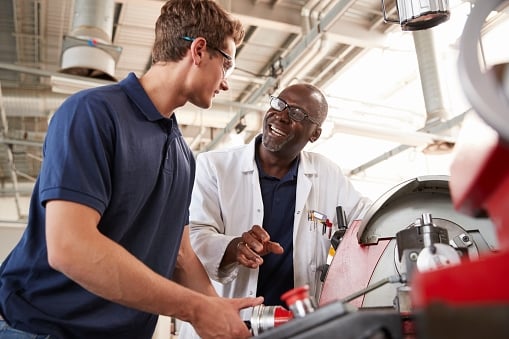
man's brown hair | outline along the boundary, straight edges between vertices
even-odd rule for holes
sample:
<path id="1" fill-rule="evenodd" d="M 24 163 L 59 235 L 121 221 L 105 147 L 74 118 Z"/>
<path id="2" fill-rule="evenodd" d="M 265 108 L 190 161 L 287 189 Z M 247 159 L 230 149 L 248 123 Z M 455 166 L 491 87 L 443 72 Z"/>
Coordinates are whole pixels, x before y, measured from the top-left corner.
<path id="1" fill-rule="evenodd" d="M 190 44 L 182 37 L 187 37 L 192 38 L 201 37 L 205 38 L 210 45 L 220 49 L 224 48 L 223 44 L 227 37 L 232 37 L 237 47 L 243 42 L 245 32 L 243 26 L 239 20 L 234 18 L 214 1 L 208 0 L 169 0 L 162 6 L 160 15 L 156 23 L 155 30 L 155 40 L 152 52 L 152 63 L 156 63 L 162 61 L 177 61 L 183 58 Z"/>

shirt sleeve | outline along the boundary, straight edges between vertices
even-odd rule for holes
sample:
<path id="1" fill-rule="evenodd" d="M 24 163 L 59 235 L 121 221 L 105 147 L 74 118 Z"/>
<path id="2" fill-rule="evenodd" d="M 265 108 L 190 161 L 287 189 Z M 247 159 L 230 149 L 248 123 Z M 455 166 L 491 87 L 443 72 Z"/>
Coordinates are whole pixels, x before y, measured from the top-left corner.
<path id="1" fill-rule="evenodd" d="M 83 95 L 70 97 L 55 113 L 50 122 L 44 146 L 44 156 L 40 176 L 40 188 L 41 200 L 44 205 L 48 200 L 59 199 L 72 201 L 87 205 L 97 210 L 102 214 L 106 207 L 111 194 L 110 159 L 113 152 L 112 147 L 112 123 L 107 114 L 107 106 L 100 101 L 89 98 Z"/>
<path id="2" fill-rule="evenodd" d="M 235 279 L 238 273 L 238 269 L 239 265 L 235 264 L 229 265 L 221 269 L 219 267 L 225 252 L 228 245 L 234 237 L 225 234 L 225 226 L 223 221 L 218 190 L 217 172 L 205 154 L 201 154 L 197 157 L 195 182 L 193 189 L 193 195 L 190 207 L 190 237 L 192 246 L 205 268 L 210 277 L 215 280 L 222 283 L 227 283 Z"/>

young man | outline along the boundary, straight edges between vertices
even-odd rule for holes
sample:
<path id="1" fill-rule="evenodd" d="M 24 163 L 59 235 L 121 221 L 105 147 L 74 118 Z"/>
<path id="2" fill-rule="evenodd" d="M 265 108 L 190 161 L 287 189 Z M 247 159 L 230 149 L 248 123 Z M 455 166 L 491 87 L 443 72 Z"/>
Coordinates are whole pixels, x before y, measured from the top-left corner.
<path id="1" fill-rule="evenodd" d="M 265 305 L 286 305 L 279 299 L 284 292 L 306 284 L 310 286 L 310 295 L 318 299 L 321 288 L 320 276 L 330 248 L 330 237 L 335 230 L 329 230 L 318 220 L 309 220 L 307 215 L 317 212 L 316 218 L 325 215 L 337 228 L 336 207 L 340 206 L 345 210 L 349 221 L 358 218 L 370 202 L 361 196 L 333 162 L 318 154 L 302 151 L 309 142 L 315 142 L 321 135 L 321 125 L 327 116 L 328 105 L 324 96 L 318 88 L 308 84 L 298 84 L 287 87 L 276 97 L 270 97 L 270 105 L 263 122 L 263 133 L 249 144 L 232 149 L 207 152 L 198 155 L 196 178 L 190 210 L 190 233 L 192 246 L 203 263 L 219 294 L 223 296 L 263 296 Z M 186 338 L 190 337 L 188 325 L 184 324 L 181 334 Z"/>
<path id="2" fill-rule="evenodd" d="M 0 268 L 0 313 L 4 320 L 0 322 L 0 338 L 34 338 L 34 334 L 46 338 L 151 338 L 157 321 L 158 314 L 172 316 L 192 323 L 202 337 L 245 338 L 251 334 L 239 316 L 239 310 L 262 302 L 262 298 L 225 299 L 217 296 L 203 267 L 190 247 L 188 229 L 188 211 L 195 170 L 193 157 L 180 132 L 173 110 L 190 102 L 202 108 L 209 108 L 214 95 L 228 89 L 227 76 L 232 68 L 236 50 L 245 35 L 242 25 L 211 0 L 169 0 L 162 8 L 156 24 L 153 64 L 149 71 L 139 79 L 132 73 L 118 84 L 84 91 L 68 98 L 52 118 L 44 145 L 44 160 L 32 197 L 29 219 L 25 234 Z"/>

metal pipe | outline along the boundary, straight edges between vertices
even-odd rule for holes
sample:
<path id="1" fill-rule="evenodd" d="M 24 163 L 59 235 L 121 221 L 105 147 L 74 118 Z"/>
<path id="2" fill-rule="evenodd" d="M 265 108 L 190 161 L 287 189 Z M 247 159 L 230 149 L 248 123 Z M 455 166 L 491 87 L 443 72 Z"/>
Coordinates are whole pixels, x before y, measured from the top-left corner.
<path id="1" fill-rule="evenodd" d="M 432 29 L 413 31 L 413 37 L 418 63 L 421 83 L 427 115 L 426 122 L 427 123 L 438 120 L 447 120 L 448 115 L 444 104 L 442 88 L 439 73 L 438 64 L 434 40 L 433 31 Z"/>
<path id="2" fill-rule="evenodd" d="M 347 175 L 350 176 L 357 174 L 377 164 L 410 148 L 412 146 L 404 145 L 400 145 L 369 161 L 351 170 Z M 451 128 L 460 124 L 463 120 L 466 114 L 472 110 L 470 108 L 469 110 L 439 125 L 434 125 L 429 128 L 425 127 L 419 130 L 422 131 L 426 130 L 432 133 L 435 132 L 440 132 Z"/>
<path id="3" fill-rule="evenodd" d="M 369 286 L 354 293 L 342 299 L 341 302 L 345 303 L 353 300 L 372 291 L 381 287 L 388 283 L 405 283 L 407 278 L 403 275 L 393 275 L 374 283 Z"/>

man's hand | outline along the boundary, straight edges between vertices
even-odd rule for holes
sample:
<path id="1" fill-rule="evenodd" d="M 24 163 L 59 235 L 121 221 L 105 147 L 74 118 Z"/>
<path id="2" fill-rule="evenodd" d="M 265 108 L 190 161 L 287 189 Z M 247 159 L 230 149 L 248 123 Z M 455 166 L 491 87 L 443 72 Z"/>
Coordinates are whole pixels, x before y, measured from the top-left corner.
<path id="1" fill-rule="evenodd" d="M 238 338 L 242 339 L 251 337 L 252 335 L 245 323 L 241 319 L 239 313 L 241 309 L 255 306 L 263 303 L 263 297 L 251 298 L 230 298 L 210 297 L 208 301 L 202 305 L 203 307 L 198 311 L 199 313 L 191 323 L 198 334 L 202 339 L 215 338 Z"/>
<path id="2" fill-rule="evenodd" d="M 281 254 L 285 251 L 279 243 L 270 241 L 270 235 L 260 225 L 254 225 L 251 230 L 243 233 L 241 238 L 235 239 L 236 243 L 235 247 L 236 249 L 236 258 L 239 263 L 250 268 L 256 268 L 263 264 L 262 256 L 263 256 L 269 253 Z"/>

